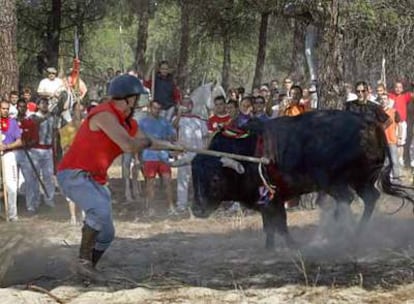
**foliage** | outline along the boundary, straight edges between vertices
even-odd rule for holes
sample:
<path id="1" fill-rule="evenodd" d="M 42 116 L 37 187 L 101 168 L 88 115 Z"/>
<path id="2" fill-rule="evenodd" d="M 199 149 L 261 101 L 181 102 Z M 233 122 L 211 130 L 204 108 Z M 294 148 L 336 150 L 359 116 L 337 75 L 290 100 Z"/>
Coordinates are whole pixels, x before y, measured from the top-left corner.
<path id="1" fill-rule="evenodd" d="M 387 71 L 389 75 L 388 79 L 394 79 L 404 77 L 413 78 L 414 74 L 413 63 L 407 59 L 411 57 L 411 51 L 414 46 L 414 2 L 409 0 L 399 1 L 373 0 L 369 1 L 358 0 L 350 3 L 347 7 L 347 11 L 346 18 L 343 25 L 347 38 L 347 47 L 351 49 L 356 61 L 356 65 L 361 67 L 356 73 L 360 79 L 368 79 L 373 82 L 380 79 L 381 69 L 380 69 L 383 56 L 387 61 Z"/>
<path id="2" fill-rule="evenodd" d="M 215 0 L 207 1 L 193 0 L 190 19 L 189 71 L 188 82 L 193 89 L 202 82 L 221 79 L 223 63 L 223 38 L 226 33 L 231 41 L 231 62 L 230 81 L 232 86 L 243 86 L 250 88 L 254 74 L 258 45 L 260 14 L 266 11 L 272 12 L 269 23 L 264 74 L 264 82 L 288 76 L 293 49 L 292 42 L 293 29 L 292 20 L 281 13 L 288 0 L 273 1 L 233 0 L 229 1 Z M 387 75 L 389 80 L 399 77 L 413 78 L 414 74 L 414 63 L 411 59 L 411 52 L 414 47 L 414 2 L 410 0 L 393 1 L 381 0 L 345 0 L 341 2 L 340 23 L 340 30 L 344 37 L 343 48 L 345 55 L 346 80 L 354 82 L 359 79 L 366 79 L 375 83 L 381 76 L 381 62 L 384 55 L 387 61 Z M 109 67 L 119 70 L 125 70 L 134 64 L 138 24 L 139 0 L 64 0 L 62 4 L 62 16 L 60 46 L 60 62 L 64 70 L 70 67 L 73 54 L 73 37 L 76 26 L 81 32 L 82 76 L 88 81 L 102 79 L 104 71 Z M 18 32 L 18 57 L 20 73 L 20 81 L 22 85 L 31 84 L 35 87 L 40 79 L 37 70 L 37 57 L 43 49 L 51 0 L 17 0 Z M 151 0 L 151 13 L 147 49 L 145 57 L 147 63 L 152 62 L 154 53 L 156 60 L 168 59 L 174 71 L 178 63 L 180 44 L 180 11 L 179 0 L 169 0 L 159 1 Z M 321 1 L 291 0 L 303 6 L 304 11 L 309 11 L 315 22 L 322 24 L 329 16 L 326 14 L 330 1 L 326 0 Z"/>

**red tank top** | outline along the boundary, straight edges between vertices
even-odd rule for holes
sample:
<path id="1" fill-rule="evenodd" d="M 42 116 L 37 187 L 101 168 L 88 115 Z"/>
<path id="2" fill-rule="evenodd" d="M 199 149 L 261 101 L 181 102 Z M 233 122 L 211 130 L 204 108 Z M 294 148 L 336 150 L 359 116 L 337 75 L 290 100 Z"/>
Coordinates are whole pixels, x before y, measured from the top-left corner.
<path id="1" fill-rule="evenodd" d="M 69 169 L 80 169 L 89 172 L 92 178 L 101 184 L 107 183 L 107 171 L 110 166 L 116 157 L 123 153 L 120 147 L 114 142 L 102 131 L 92 131 L 89 127 L 89 122 L 92 117 L 98 113 L 103 112 L 109 112 L 114 114 L 117 118 L 119 122 L 128 132 L 130 136 L 135 136 L 138 130 L 138 126 L 135 120 L 131 119 L 128 126 L 125 115 L 117 109 L 115 107 L 112 101 L 97 106 L 91 110 L 87 117 L 82 124 L 73 141 L 69 149 L 58 166 L 58 171 Z"/>

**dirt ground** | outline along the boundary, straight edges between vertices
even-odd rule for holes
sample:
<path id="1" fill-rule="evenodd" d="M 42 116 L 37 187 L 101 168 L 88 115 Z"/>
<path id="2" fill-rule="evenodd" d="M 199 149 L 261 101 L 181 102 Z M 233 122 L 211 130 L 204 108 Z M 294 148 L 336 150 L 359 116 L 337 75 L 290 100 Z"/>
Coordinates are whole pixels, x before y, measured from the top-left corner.
<path id="1" fill-rule="evenodd" d="M 123 184 L 116 169 L 111 175 L 111 188 L 113 192 L 116 239 L 101 261 L 98 268 L 109 278 L 108 284 L 88 285 L 80 280 L 70 271 L 72 263 L 77 254 L 80 238 L 80 226 L 71 226 L 65 200 L 60 196 L 56 197 L 57 206 L 55 210 L 42 209 L 37 217 L 28 219 L 22 209 L 22 221 L 15 223 L 0 222 L 0 240 L 4 245 L 5 240 L 13 236 L 21 236 L 22 240 L 11 255 L 15 262 L 8 270 L 1 285 L 0 294 L 1 303 L 178 303 L 410 303 L 414 303 L 414 221 L 411 206 L 407 206 L 396 215 L 387 215 L 400 205 L 399 201 L 386 197 L 379 203 L 374 217 L 363 234 L 356 237 L 352 232 L 356 225 L 338 226 L 334 229 L 332 223 L 319 223 L 319 210 L 301 210 L 288 213 L 289 226 L 293 236 L 300 244 L 300 250 L 288 250 L 278 238 L 276 250 L 264 250 L 264 238 L 260 216 L 254 212 L 234 213 L 221 209 L 209 219 L 193 219 L 188 214 L 177 216 L 168 216 L 166 203 L 162 191 L 158 191 L 156 201 L 150 206 L 154 211 L 149 213 L 144 208 L 142 199 L 127 204 L 123 196 Z M 354 214 L 360 214 L 362 206 L 358 201 L 353 203 Z"/>

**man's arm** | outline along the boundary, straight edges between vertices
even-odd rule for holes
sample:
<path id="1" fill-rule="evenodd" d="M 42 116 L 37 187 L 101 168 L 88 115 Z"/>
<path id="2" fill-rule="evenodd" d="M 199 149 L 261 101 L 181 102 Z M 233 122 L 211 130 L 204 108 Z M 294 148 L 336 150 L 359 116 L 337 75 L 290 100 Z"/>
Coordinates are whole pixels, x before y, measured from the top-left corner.
<path id="1" fill-rule="evenodd" d="M 108 112 L 97 113 L 94 117 L 92 117 L 89 123 L 89 128 L 94 131 L 101 130 L 125 152 L 133 153 L 135 152 L 139 152 L 144 149 L 149 148 L 156 150 L 178 150 L 183 149 L 179 146 L 166 141 L 159 140 L 153 139 L 141 132 L 135 137 L 131 137 L 125 129 L 120 125 L 118 121 L 114 115 Z"/>
<path id="2" fill-rule="evenodd" d="M 22 143 L 21 138 L 20 138 L 15 141 L 9 144 L 5 144 L 1 143 L 0 146 L 0 151 L 12 150 L 18 148 L 22 146 Z"/>

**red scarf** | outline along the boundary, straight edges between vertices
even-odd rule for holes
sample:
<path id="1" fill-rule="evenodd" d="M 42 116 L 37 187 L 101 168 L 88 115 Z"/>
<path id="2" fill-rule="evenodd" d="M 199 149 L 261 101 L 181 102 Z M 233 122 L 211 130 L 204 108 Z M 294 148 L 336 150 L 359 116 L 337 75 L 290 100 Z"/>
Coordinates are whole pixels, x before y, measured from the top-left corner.
<path id="1" fill-rule="evenodd" d="M 10 125 L 10 121 L 8 117 L 6 118 L 1 117 L 0 120 L 1 128 L 1 132 L 4 133 L 8 131 Z"/>

